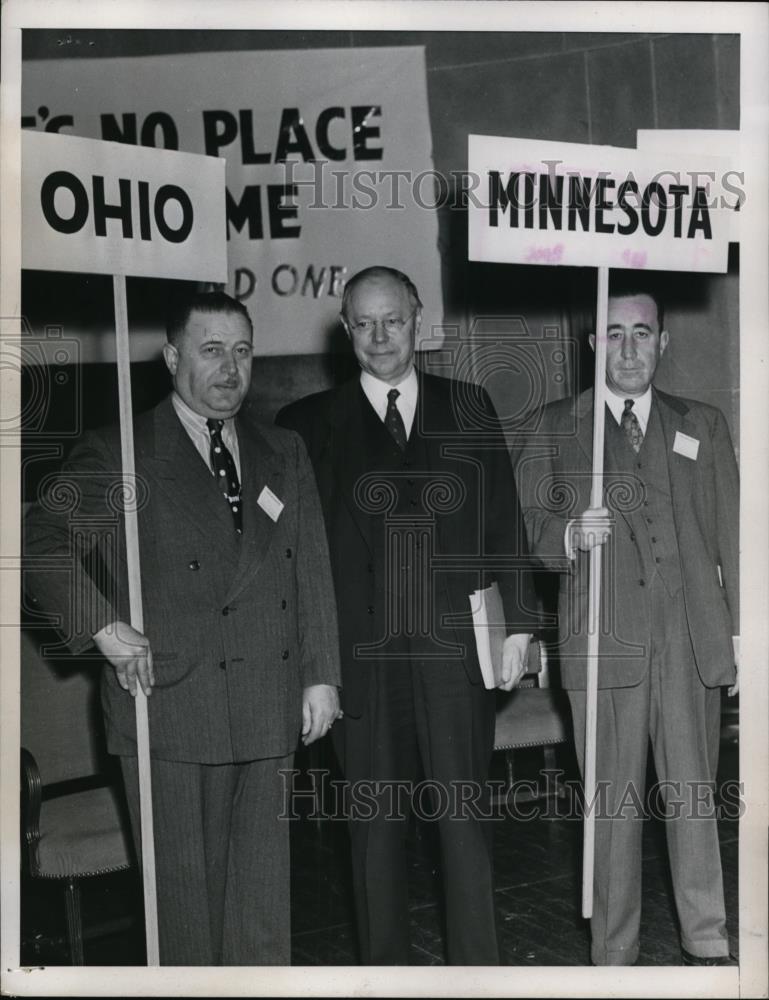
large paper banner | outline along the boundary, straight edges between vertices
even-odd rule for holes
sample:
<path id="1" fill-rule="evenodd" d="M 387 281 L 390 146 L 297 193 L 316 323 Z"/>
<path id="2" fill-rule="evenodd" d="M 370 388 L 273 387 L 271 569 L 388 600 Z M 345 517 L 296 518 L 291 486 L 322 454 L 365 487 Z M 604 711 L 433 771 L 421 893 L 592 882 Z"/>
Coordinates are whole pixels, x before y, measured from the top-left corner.
<path id="1" fill-rule="evenodd" d="M 469 170 L 477 185 L 469 207 L 469 255 L 472 260 L 533 264 L 687 271 L 726 272 L 732 198 L 722 185 L 730 166 L 728 161 L 695 155 L 649 154 L 613 147 L 473 135 L 469 136 Z"/>
<path id="2" fill-rule="evenodd" d="M 24 133 L 22 137 L 22 266 L 31 269 L 217 281 L 226 281 L 226 261 L 224 161 L 218 158 L 143 148 L 54 134 Z"/>
<path id="3" fill-rule="evenodd" d="M 84 58 L 24 63 L 22 87 L 23 124 L 28 128 L 225 157 L 227 164 L 228 291 L 243 299 L 255 322 L 255 347 L 258 354 L 313 353 L 328 350 L 330 329 L 337 324 L 343 281 L 358 269 L 377 262 L 398 267 L 414 278 L 426 307 L 423 328 L 429 338 L 431 325 L 442 321 L 435 176 L 432 165 L 424 56 L 422 47 L 287 51 L 227 52 L 101 60 Z M 184 186 L 183 173 L 175 181 Z"/>

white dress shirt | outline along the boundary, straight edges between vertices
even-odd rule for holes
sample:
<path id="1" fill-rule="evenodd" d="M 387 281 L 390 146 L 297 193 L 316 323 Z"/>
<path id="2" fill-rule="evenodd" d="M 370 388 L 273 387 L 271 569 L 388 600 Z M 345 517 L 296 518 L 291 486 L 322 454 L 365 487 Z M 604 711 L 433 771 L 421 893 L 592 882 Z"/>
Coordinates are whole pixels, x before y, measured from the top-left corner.
<path id="1" fill-rule="evenodd" d="M 415 368 L 413 366 L 400 384 L 393 386 L 362 370 L 360 381 L 364 393 L 382 422 L 385 420 L 388 403 L 388 393 L 393 388 L 397 388 L 399 395 L 396 401 L 396 405 L 404 424 L 407 439 L 409 438 L 414 419 L 418 395 L 418 381 Z"/>
<path id="2" fill-rule="evenodd" d="M 215 475 L 210 461 L 211 439 L 207 424 L 207 419 L 190 408 L 174 390 L 172 394 L 172 403 L 183 427 L 211 473 Z M 239 450 L 234 418 L 229 418 L 224 421 L 222 433 L 222 438 L 225 445 L 232 454 L 239 479 L 242 483 Z"/>
<path id="3" fill-rule="evenodd" d="M 634 399 L 631 412 L 636 416 L 642 433 L 645 435 L 648 424 L 652 399 L 652 390 L 650 385 L 643 395 Z M 617 395 L 606 385 L 606 403 L 619 426 L 623 414 L 625 401 L 629 397 Z"/>

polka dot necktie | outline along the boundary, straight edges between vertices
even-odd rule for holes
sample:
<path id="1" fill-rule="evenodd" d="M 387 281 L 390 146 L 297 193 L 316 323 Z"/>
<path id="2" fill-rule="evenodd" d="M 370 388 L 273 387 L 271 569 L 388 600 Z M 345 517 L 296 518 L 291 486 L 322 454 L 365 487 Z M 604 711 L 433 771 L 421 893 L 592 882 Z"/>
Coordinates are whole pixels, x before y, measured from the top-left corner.
<path id="1" fill-rule="evenodd" d="M 621 419 L 621 426 L 634 452 L 639 453 L 642 444 L 644 436 L 636 415 L 631 411 L 634 404 L 634 399 L 626 399 L 624 403 L 624 410 Z"/>
<path id="2" fill-rule="evenodd" d="M 385 425 L 397 445 L 401 451 L 405 450 L 407 443 L 407 437 L 404 422 L 396 404 L 396 401 L 400 394 L 397 389 L 392 389 L 387 393 L 388 403 L 385 418 Z"/>
<path id="3" fill-rule="evenodd" d="M 211 441 L 211 463 L 218 486 L 228 502 L 233 515 L 235 529 L 238 533 L 242 533 L 242 518 L 241 489 L 236 467 L 232 454 L 223 442 L 222 431 L 224 424 L 223 420 L 208 419 L 207 424 Z"/>

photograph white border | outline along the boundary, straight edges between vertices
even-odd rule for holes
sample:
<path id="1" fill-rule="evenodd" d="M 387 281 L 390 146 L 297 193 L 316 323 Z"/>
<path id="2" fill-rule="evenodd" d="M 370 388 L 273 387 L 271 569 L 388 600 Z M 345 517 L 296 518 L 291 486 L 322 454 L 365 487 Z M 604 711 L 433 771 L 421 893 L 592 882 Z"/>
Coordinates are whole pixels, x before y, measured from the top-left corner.
<path id="1" fill-rule="evenodd" d="M 391 968 L 313 968 L 177 969 L 66 967 L 20 970 L 18 764 L 19 637 L 16 627 L 2 628 L 0 686 L 0 862 L 2 866 L 0 969 L 2 993 L 23 996 L 156 996 L 418 996 L 767 996 L 767 861 L 769 722 L 769 126 L 769 7 L 762 3 L 540 3 L 443 0 L 380 2 L 365 0 L 228 0 L 165 0 L 162 4 L 125 0 L 7 1 L 2 6 L 0 121 L 2 157 L 0 185 L 0 335 L 17 335 L 20 312 L 20 85 L 22 28 L 130 28 L 291 30 L 681 32 L 740 34 L 740 128 L 746 199 L 740 263 L 740 401 L 742 505 L 741 510 L 742 684 L 740 718 L 740 771 L 747 807 L 740 824 L 739 869 L 740 968 Z M 19 621 L 19 441 L 5 433 L 0 448 L 2 539 L 0 558 L 0 623 Z M 20 409 L 18 373 L 0 369 L 0 425 L 13 426 Z"/>

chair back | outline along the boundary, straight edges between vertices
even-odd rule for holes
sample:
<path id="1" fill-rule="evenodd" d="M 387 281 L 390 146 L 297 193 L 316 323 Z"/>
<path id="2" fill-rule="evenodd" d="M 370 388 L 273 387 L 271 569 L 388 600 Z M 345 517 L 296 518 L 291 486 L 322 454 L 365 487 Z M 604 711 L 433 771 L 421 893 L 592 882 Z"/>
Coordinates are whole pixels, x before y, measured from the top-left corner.
<path id="1" fill-rule="evenodd" d="M 21 675 L 21 744 L 35 756 L 43 785 L 99 774 L 104 771 L 107 760 L 99 702 L 99 680 L 102 664 L 101 660 L 78 661 L 71 658 L 48 659 L 41 648 L 45 641 L 56 641 L 50 631 L 23 629 L 21 633 L 20 659 Z"/>

